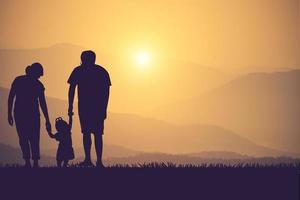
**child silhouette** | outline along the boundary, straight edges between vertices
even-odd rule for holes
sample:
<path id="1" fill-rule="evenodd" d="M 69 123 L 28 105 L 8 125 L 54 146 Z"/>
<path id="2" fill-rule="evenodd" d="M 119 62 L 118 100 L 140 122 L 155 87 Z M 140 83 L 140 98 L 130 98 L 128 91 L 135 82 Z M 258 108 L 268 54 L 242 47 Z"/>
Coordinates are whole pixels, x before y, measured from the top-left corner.
<path id="1" fill-rule="evenodd" d="M 75 159 L 74 158 L 74 151 L 72 145 L 71 131 L 72 125 L 72 118 L 70 115 L 69 120 L 69 124 L 60 117 L 55 120 L 55 125 L 57 132 L 58 133 L 54 134 L 49 131 L 48 133 L 50 137 L 55 139 L 60 142 L 59 143 L 56 156 L 57 163 L 57 167 L 67 167 L 68 165 L 69 160 Z"/>

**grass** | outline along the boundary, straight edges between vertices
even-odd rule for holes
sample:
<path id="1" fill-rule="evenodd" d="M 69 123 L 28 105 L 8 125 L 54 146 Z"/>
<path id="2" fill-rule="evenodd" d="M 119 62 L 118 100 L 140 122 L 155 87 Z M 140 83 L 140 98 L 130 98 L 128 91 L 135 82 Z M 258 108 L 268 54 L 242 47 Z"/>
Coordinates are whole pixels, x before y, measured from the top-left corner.
<path id="1" fill-rule="evenodd" d="M 117 168 L 115 169 L 131 168 L 135 169 L 140 168 L 148 169 L 147 168 L 153 169 L 157 168 L 160 169 L 164 168 L 165 169 L 172 169 L 176 168 L 183 169 L 214 169 L 212 168 L 219 169 L 260 169 L 258 168 L 267 169 L 300 169 L 300 163 L 282 163 L 272 164 L 250 163 L 228 164 L 219 163 L 215 164 L 200 164 L 196 165 L 192 164 L 178 164 L 169 162 L 165 163 L 151 162 L 152 163 L 147 163 L 125 164 L 119 164 L 109 165 L 105 166 L 105 168 L 110 169 Z M 22 168 L 22 165 L 16 164 L 7 164 L 3 165 L 0 165 L 0 168 Z M 67 168 L 95 168 L 93 167 L 82 167 L 75 163 L 76 164 L 72 164 Z M 56 168 L 56 166 L 42 166 L 39 168 Z"/>
<path id="2" fill-rule="evenodd" d="M 154 163 L 121 164 L 109 165 L 103 170 L 95 168 L 86 168 L 80 167 L 76 164 L 72 165 L 68 168 L 63 168 L 59 169 L 54 166 L 44 166 L 38 169 L 26 169 L 19 165 L 4 165 L 0 166 L 0 184 L 1 192 L 0 197 L 8 194 L 8 198 L 2 199 L 32 199 L 33 195 L 40 197 L 47 197 L 47 199 L 57 199 L 58 197 L 68 199 L 135 199 L 144 200 L 149 199 L 153 200 L 160 199 L 178 199 L 185 200 L 199 199 L 212 200 L 216 199 L 261 200 L 299 200 L 299 173 L 300 163 L 260 164 L 237 164 L 233 165 L 217 164 L 203 164 L 199 165 L 166 163 Z"/>

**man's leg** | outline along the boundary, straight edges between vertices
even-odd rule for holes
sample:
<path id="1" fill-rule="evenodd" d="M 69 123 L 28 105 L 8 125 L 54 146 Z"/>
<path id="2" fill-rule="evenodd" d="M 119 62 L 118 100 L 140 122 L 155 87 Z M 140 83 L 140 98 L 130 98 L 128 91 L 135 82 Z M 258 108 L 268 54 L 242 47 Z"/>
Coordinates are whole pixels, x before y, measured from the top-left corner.
<path id="1" fill-rule="evenodd" d="M 97 157 L 97 166 L 103 167 L 101 166 L 103 166 L 102 161 L 103 143 L 103 141 L 102 134 L 95 134 L 95 149 Z"/>
<path id="2" fill-rule="evenodd" d="M 60 168 L 62 167 L 62 160 L 57 160 L 57 167 Z"/>
<path id="3" fill-rule="evenodd" d="M 89 163 L 91 163 L 91 146 L 92 142 L 91 137 L 91 133 L 83 133 L 83 142 L 85 154 L 85 158 L 84 162 Z"/>
<path id="4" fill-rule="evenodd" d="M 104 167 L 102 161 L 103 144 L 103 137 L 102 137 L 104 129 L 104 120 L 103 120 L 99 128 L 99 132 L 98 132 L 94 134 L 95 138 L 95 149 L 97 157 L 97 164 L 96 162 L 97 167 Z"/>

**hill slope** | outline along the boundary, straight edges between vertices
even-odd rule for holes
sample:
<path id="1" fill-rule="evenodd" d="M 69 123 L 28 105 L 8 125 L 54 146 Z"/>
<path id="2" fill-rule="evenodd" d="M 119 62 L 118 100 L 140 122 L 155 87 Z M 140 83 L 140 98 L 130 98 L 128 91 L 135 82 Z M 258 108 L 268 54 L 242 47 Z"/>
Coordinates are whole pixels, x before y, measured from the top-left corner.
<path id="1" fill-rule="evenodd" d="M 183 123 L 201 123 L 214 124 L 218 126 L 225 127 L 238 133 L 242 136 L 246 137 L 260 144 L 287 151 L 300 153 L 300 125 L 299 121 L 300 117 L 300 70 L 292 70 L 294 71 L 271 73 L 256 73 L 243 76 L 228 83 L 223 86 L 203 94 L 196 98 L 176 104 L 168 105 L 159 108 L 148 115 L 164 120 Z"/>
<path id="2" fill-rule="evenodd" d="M 108 119 L 105 125 L 105 131 L 104 138 L 106 144 L 112 144 L 121 146 L 140 151 L 157 152 L 161 152 L 177 154 L 205 151 L 229 151 L 252 156 L 288 155 L 288 153 L 275 150 L 260 146 L 228 130 L 216 126 L 206 125 L 192 125 L 178 126 L 161 121 L 148 118 L 143 118 L 136 115 L 109 113 Z M 6 111 L 0 113 L 0 123 L 1 127 L 0 140 L 3 143 L 15 146 L 18 145 L 15 129 L 14 127 L 9 127 L 7 123 L 6 109 L 8 90 L 2 88 L 0 91 L 0 109 Z M 68 102 L 52 98 L 47 98 L 49 106 L 50 115 L 53 119 L 64 114 L 67 107 Z M 75 114 L 73 134 L 73 142 L 75 149 L 82 146 L 82 139 L 78 119 Z M 49 139 L 42 125 L 41 138 L 41 145 L 43 149 L 55 149 L 57 144 L 56 141 Z"/>

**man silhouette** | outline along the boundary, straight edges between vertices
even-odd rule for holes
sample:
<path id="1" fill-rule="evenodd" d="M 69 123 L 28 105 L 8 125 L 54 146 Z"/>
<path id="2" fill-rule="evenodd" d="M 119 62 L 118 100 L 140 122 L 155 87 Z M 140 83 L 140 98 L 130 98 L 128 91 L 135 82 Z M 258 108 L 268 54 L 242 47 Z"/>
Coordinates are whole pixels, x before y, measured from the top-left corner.
<path id="1" fill-rule="evenodd" d="M 74 97 L 76 86 L 78 86 L 78 110 L 81 127 L 81 129 L 83 136 L 83 141 L 85 156 L 85 160 L 79 165 L 86 166 L 93 166 L 90 153 L 91 149 L 92 140 L 91 139 L 91 134 L 94 134 L 95 149 L 97 158 L 96 166 L 103 167 L 102 160 L 102 156 L 103 142 L 102 138 L 104 127 L 104 121 L 107 115 L 107 108 L 109 97 L 109 93 L 111 84 L 110 77 L 108 73 L 104 68 L 100 66 L 95 64 L 96 58 L 96 54 L 92 51 L 84 51 L 81 55 L 81 65 L 75 68 L 68 79 L 68 83 L 70 84 L 69 91 L 69 106 L 68 113 L 71 117 L 73 114 L 73 105 Z"/>

